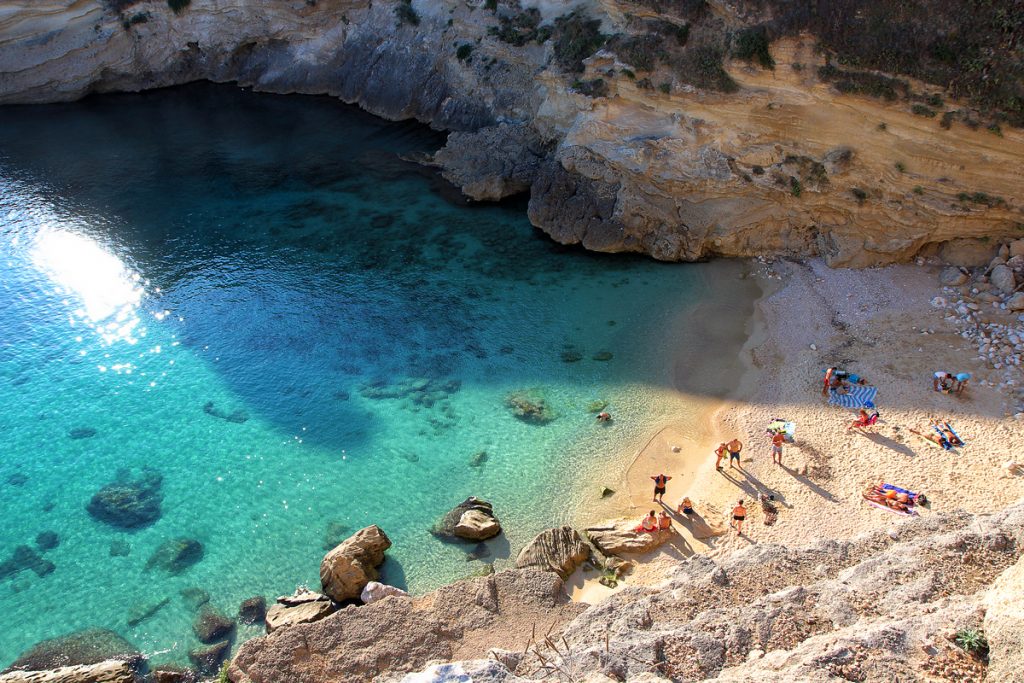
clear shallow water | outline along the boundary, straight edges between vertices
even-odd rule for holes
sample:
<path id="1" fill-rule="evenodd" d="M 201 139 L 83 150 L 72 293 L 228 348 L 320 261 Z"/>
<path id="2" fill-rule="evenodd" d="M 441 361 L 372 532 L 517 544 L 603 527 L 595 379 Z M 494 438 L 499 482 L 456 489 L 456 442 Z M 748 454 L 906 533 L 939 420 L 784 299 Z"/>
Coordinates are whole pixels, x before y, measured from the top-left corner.
<path id="1" fill-rule="evenodd" d="M 531 229 L 521 205 L 466 207 L 445 200 L 443 183 L 398 159 L 398 153 L 435 149 L 442 139 L 417 125 L 384 123 L 330 99 L 258 95 L 227 87 L 197 85 L 175 90 L 91 99 L 74 105 L 0 109 L 0 501 L 0 563 L 45 530 L 59 534 L 60 546 L 38 553 L 56 568 L 42 577 L 27 568 L 0 577 L 0 608 L 14 627 L 0 631 L 0 666 L 39 640 L 90 627 L 113 628 L 159 661 L 183 660 L 196 641 L 181 590 L 198 586 L 213 594 L 212 605 L 233 616 L 241 599 L 260 594 L 271 600 L 303 583 L 316 587 L 328 531 L 379 523 L 393 540 L 384 579 L 419 593 L 483 568 L 465 557 L 470 547 L 442 543 L 427 533 L 432 521 L 469 494 L 491 499 L 508 535 L 489 543 L 487 560 L 500 562 L 541 529 L 578 518 L 593 501 L 593 482 L 621 471 L 621 455 L 653 419 L 695 420 L 694 406 L 665 397 L 672 350 L 686 336 L 678 315 L 713 290 L 713 266 L 674 267 L 638 258 L 604 257 L 555 246 Z M 120 475 L 138 476 L 147 467 L 162 475 L 162 515 L 155 523 L 134 531 L 119 530 L 90 517 L 85 508 L 94 493 Z M 145 566 L 158 545 L 172 537 L 196 538 L 204 545 L 204 559 L 177 576 Z M 518 389 L 540 390 L 559 416 L 542 427 L 513 418 L 504 397 Z M 587 404 L 606 399 L 617 421 L 597 426 Z M 167 604 L 138 625 L 127 625 L 128 614 L 167 597 Z M 573 351 L 582 359 L 566 363 L 562 353 Z"/>

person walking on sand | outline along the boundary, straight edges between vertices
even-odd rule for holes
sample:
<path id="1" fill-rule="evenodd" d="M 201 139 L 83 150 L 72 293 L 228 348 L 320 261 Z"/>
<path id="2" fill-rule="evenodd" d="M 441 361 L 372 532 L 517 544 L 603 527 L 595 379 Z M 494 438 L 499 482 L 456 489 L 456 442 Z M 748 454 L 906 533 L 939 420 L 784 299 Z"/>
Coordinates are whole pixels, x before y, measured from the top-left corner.
<path id="1" fill-rule="evenodd" d="M 650 477 L 655 483 L 654 496 L 652 499 L 653 502 L 663 502 L 663 497 L 665 493 L 667 481 L 673 478 L 662 474 Z"/>
<path id="2" fill-rule="evenodd" d="M 741 498 L 731 512 L 733 521 L 730 525 L 737 529 L 737 535 L 743 535 L 742 529 L 742 525 L 745 520 L 746 514 L 746 509 L 743 504 L 743 500 Z"/>
<path id="3" fill-rule="evenodd" d="M 722 471 L 721 462 L 725 455 L 728 450 L 726 443 L 721 443 L 715 450 L 714 452 L 716 456 L 716 471 Z"/>
<path id="4" fill-rule="evenodd" d="M 772 436 L 772 444 L 771 448 L 773 465 L 774 464 L 782 465 L 782 459 L 783 445 L 785 442 L 785 436 L 783 432 L 779 431 Z"/>
<path id="5" fill-rule="evenodd" d="M 730 468 L 737 467 L 732 463 L 740 463 L 740 454 L 744 445 L 736 437 L 726 445 L 730 458 Z"/>

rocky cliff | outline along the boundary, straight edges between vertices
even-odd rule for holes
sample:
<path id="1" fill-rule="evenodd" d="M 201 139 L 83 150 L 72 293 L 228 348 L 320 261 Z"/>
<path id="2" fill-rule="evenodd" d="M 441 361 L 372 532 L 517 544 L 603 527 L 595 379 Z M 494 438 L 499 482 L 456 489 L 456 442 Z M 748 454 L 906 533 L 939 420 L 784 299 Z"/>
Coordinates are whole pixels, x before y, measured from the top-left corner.
<path id="1" fill-rule="evenodd" d="M 531 221 L 558 241 L 607 252 L 636 251 L 665 260 L 691 260 L 717 256 L 820 254 L 837 266 L 865 266 L 957 249 L 960 238 L 1006 237 L 1024 230 L 1024 135 L 1016 126 L 1024 122 L 1024 9 L 1017 3 L 968 3 L 936 0 L 805 3 L 776 0 L 633 0 L 13 0 L 0 6 L 0 103 L 70 100 L 95 92 L 161 87 L 202 78 L 277 92 L 329 93 L 391 119 L 412 117 L 455 133 L 433 161 L 473 199 L 490 200 L 529 190 Z"/>
<path id="2" fill-rule="evenodd" d="M 449 680 L 516 683 L 536 680 L 579 681 L 949 681 L 1016 681 L 1024 660 L 1021 649 L 1022 613 L 1019 598 L 1024 587 L 1024 501 L 1001 513 L 977 516 L 956 512 L 934 515 L 846 541 L 822 541 L 800 549 L 762 544 L 717 561 L 700 555 L 679 564 L 661 587 L 629 588 L 578 614 L 560 596 L 561 582 L 554 573 L 517 569 L 457 584 L 419 599 L 389 599 L 364 607 L 351 607 L 315 624 L 298 625 L 244 645 L 232 664 L 229 677 L 236 683 L 280 681 L 372 680 L 382 683 L 433 681 L 440 662 Z"/>

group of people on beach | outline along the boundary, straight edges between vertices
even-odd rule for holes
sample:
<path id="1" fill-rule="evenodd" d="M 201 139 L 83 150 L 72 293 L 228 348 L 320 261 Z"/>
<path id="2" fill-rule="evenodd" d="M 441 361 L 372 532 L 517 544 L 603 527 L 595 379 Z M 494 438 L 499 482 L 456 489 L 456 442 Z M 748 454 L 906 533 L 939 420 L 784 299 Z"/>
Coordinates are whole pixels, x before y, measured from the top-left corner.
<path id="1" fill-rule="evenodd" d="M 965 389 L 968 382 L 972 377 L 970 373 L 963 372 L 954 374 L 946 371 L 936 371 L 933 375 L 933 391 L 949 394 L 961 395 Z"/>
<path id="2" fill-rule="evenodd" d="M 657 513 L 652 509 L 635 528 L 636 532 L 652 532 L 672 529 L 672 520 L 669 514 L 665 511 Z M 739 499 L 731 512 L 730 527 L 734 528 L 738 535 L 742 535 L 743 524 L 747 516 L 747 511 L 743 499 Z M 765 514 L 765 525 L 773 525 L 777 518 L 778 510 L 775 506 L 775 496 L 773 495 L 760 496 L 762 510 Z M 654 482 L 654 489 L 653 502 L 664 504 L 663 498 L 666 492 L 667 484 L 672 477 L 661 473 L 650 477 Z M 685 497 L 677 504 L 676 513 L 691 518 L 696 515 L 694 503 L 689 497 Z M 734 448 L 737 457 L 743 445 L 736 439 L 728 444 L 722 444 L 730 454 L 729 448 Z M 724 456 L 719 453 L 719 460 Z"/>

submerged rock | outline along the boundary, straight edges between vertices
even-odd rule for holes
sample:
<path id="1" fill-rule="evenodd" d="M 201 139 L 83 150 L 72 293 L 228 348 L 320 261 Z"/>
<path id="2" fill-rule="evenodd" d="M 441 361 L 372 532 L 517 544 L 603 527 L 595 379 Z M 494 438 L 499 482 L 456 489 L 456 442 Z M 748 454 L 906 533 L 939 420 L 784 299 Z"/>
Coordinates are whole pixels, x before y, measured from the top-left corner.
<path id="1" fill-rule="evenodd" d="M 160 518 L 162 498 L 161 490 L 162 476 L 154 471 L 147 471 L 139 479 L 131 480 L 121 478 L 105 486 L 93 495 L 86 509 L 93 518 L 120 529 L 137 529 L 151 524 Z"/>
<path id="2" fill-rule="evenodd" d="M 17 669 L 38 671 L 67 666 L 95 664 L 108 660 L 117 660 L 132 663 L 140 662 L 142 653 L 132 644 L 113 631 L 102 629 L 89 629 L 42 641 L 18 657 L 11 665 L 10 669 Z"/>
<path id="3" fill-rule="evenodd" d="M 24 474 L 19 472 L 17 472 L 10 475 L 7 480 L 8 483 L 14 486 L 21 486 L 28 482 L 28 477 Z"/>
<path id="4" fill-rule="evenodd" d="M 189 659 L 201 675 L 207 676 L 216 674 L 222 661 L 229 655 L 230 645 L 229 641 L 223 641 L 216 644 L 191 650 L 188 655 Z"/>
<path id="5" fill-rule="evenodd" d="M 19 545 L 14 550 L 11 557 L 0 564 L 0 580 L 4 579 L 27 569 L 32 571 L 41 579 L 54 571 L 56 565 L 45 559 L 29 546 Z"/>
<path id="6" fill-rule="evenodd" d="M 36 545 L 41 551 L 45 551 L 53 549 L 59 546 L 60 542 L 59 535 L 53 531 L 43 531 L 38 534 L 36 538 Z"/>
<path id="7" fill-rule="evenodd" d="M 479 468 L 485 463 L 489 456 L 487 451 L 483 450 L 477 452 L 470 456 L 469 463 L 469 467 Z"/>
<path id="8" fill-rule="evenodd" d="M 153 616 L 171 601 L 166 597 L 158 601 L 137 603 L 132 606 L 127 615 L 127 623 L 129 627 L 134 627 Z"/>
<path id="9" fill-rule="evenodd" d="M 235 627 L 234 621 L 213 609 L 205 606 L 193 623 L 193 630 L 200 642 L 209 644 L 227 638 Z"/>
<path id="10" fill-rule="evenodd" d="M 494 515 L 491 503 L 475 497 L 469 497 L 444 515 L 434 526 L 431 531 L 435 536 L 471 540 L 484 540 L 497 535 L 501 530 L 500 523 Z"/>
<path id="11" fill-rule="evenodd" d="M 97 433 L 96 429 L 88 427 L 79 427 L 69 430 L 68 436 L 72 439 L 76 440 L 90 438 L 94 437 Z"/>
<path id="12" fill-rule="evenodd" d="M 555 411 L 549 407 L 545 400 L 537 390 L 520 390 L 509 394 L 505 400 L 506 405 L 512 412 L 515 417 L 527 423 L 541 425 L 549 423 L 557 417 Z"/>
<path id="13" fill-rule="evenodd" d="M 327 524 L 323 539 L 323 550 L 331 550 L 347 538 L 351 532 L 351 526 L 342 522 L 336 521 L 332 521 Z"/>
<path id="14" fill-rule="evenodd" d="M 262 596 L 254 596 L 243 601 L 239 608 L 238 620 L 244 624 L 252 625 L 264 621 L 266 614 L 266 599 Z"/>
<path id="15" fill-rule="evenodd" d="M 566 363 L 574 363 L 583 360 L 583 354 L 576 350 L 566 350 L 561 353 L 561 360 Z"/>
<path id="16" fill-rule="evenodd" d="M 186 607 L 193 611 L 198 611 L 200 607 L 206 604 L 210 601 L 211 597 L 209 593 L 201 588 L 197 587 L 189 587 L 181 590 L 180 594 Z"/>
<path id="17" fill-rule="evenodd" d="M 521 568 L 533 567 L 555 572 L 565 581 L 581 563 L 590 557 L 591 549 L 574 529 L 568 525 L 543 531 L 521 550 L 516 559 L 516 567 Z"/>
<path id="18" fill-rule="evenodd" d="M 596 361 L 609 361 L 614 357 L 611 351 L 604 351 L 599 351 L 592 356 L 592 359 Z"/>
<path id="19" fill-rule="evenodd" d="M 207 414 L 232 423 L 241 424 L 247 421 L 249 417 L 247 413 L 240 409 L 230 412 L 225 411 L 216 407 L 213 401 L 208 401 L 203 407 L 203 411 Z"/>
<path id="20" fill-rule="evenodd" d="M 148 571 L 154 568 L 161 569 L 172 574 L 180 574 L 203 559 L 204 551 L 203 545 L 197 540 L 186 538 L 175 538 L 166 540 L 156 549 L 147 562 L 145 568 Z"/>
<path id="21" fill-rule="evenodd" d="M 131 551 L 131 545 L 122 539 L 115 539 L 111 541 L 109 549 L 109 555 L 112 557 L 119 557 L 128 556 Z"/>
<path id="22" fill-rule="evenodd" d="M 391 542 L 383 531 L 375 524 L 361 530 L 332 550 L 324 557 L 319 570 L 324 593 L 332 599 L 339 602 L 357 598 L 367 583 L 378 578 L 377 568 L 384 560 L 384 552 L 391 546 Z"/>

